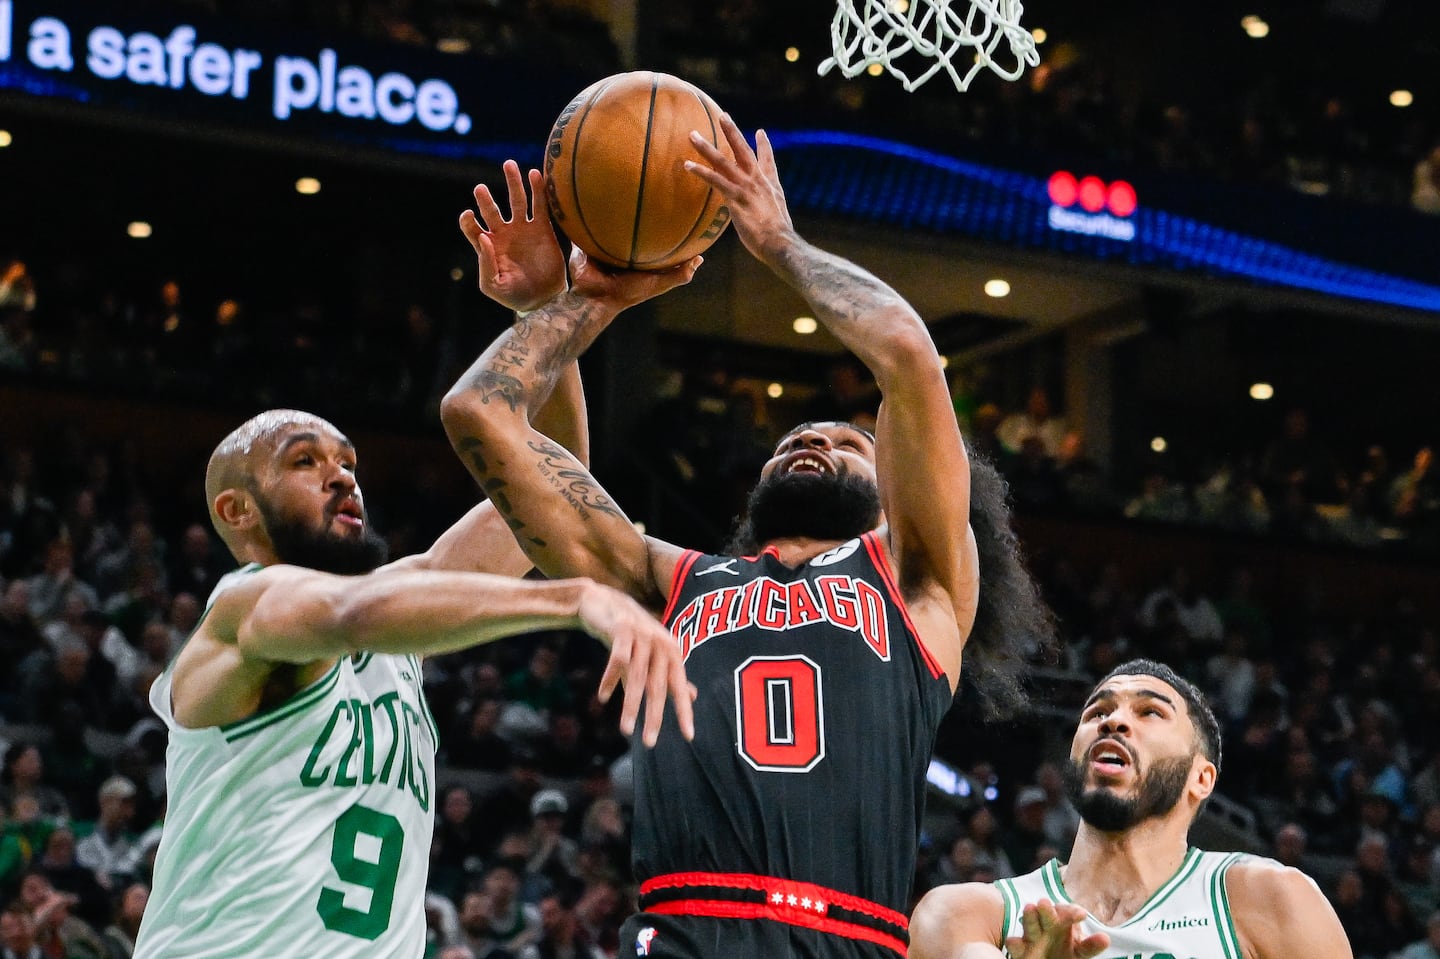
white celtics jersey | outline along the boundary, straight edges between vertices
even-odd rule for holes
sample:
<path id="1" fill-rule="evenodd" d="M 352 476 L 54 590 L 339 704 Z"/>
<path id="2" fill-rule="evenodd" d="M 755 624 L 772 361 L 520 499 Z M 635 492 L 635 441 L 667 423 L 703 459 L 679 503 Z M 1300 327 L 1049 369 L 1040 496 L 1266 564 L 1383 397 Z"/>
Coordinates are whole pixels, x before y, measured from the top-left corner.
<path id="1" fill-rule="evenodd" d="M 1110 937 L 1110 946 L 1096 959 L 1240 959 L 1242 954 L 1231 918 L 1225 883 L 1225 872 L 1246 854 L 1205 852 L 1191 847 L 1177 872 L 1128 920 L 1112 927 L 1088 915 L 1081 925 L 1085 935 L 1103 932 Z M 1071 903 L 1062 883 L 1058 861 L 1052 860 L 1042 868 L 1025 875 L 995 882 L 1003 897 L 1005 938 L 1022 936 L 1021 908 L 1042 898 L 1059 903 Z"/>
<path id="2" fill-rule="evenodd" d="M 178 726 L 171 710 L 171 670 L 167 670 L 151 687 L 151 705 L 170 727 L 166 766 L 168 803 L 154 875 L 154 885 L 133 956 L 140 959 L 420 959 L 426 942 L 423 900 L 433 828 L 433 785 L 437 735 L 422 693 L 419 664 L 415 657 L 362 654 L 342 659 L 320 679 L 274 708 L 228 726 L 193 729 Z"/>

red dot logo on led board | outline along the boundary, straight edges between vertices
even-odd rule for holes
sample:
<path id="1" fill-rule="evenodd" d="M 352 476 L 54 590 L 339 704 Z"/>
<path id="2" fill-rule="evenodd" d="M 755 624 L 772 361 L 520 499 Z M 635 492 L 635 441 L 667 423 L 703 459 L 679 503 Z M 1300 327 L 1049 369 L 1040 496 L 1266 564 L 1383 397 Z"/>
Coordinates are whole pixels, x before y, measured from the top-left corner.
<path id="1" fill-rule="evenodd" d="M 1051 201 L 1057 205 L 1067 207 L 1073 205 L 1076 201 L 1078 193 L 1077 179 L 1070 173 L 1066 171 L 1058 171 L 1051 176 L 1048 182 L 1048 190 Z"/>
<path id="2" fill-rule="evenodd" d="M 1105 210 L 1117 217 L 1124 218 L 1133 215 L 1138 205 L 1137 195 L 1134 187 L 1125 180 L 1117 180 L 1107 185 L 1103 180 L 1095 176 L 1089 176 L 1079 179 L 1072 173 L 1062 170 L 1052 174 L 1047 183 L 1048 196 L 1053 203 L 1064 208 L 1078 204 L 1087 212 L 1095 214 Z"/>

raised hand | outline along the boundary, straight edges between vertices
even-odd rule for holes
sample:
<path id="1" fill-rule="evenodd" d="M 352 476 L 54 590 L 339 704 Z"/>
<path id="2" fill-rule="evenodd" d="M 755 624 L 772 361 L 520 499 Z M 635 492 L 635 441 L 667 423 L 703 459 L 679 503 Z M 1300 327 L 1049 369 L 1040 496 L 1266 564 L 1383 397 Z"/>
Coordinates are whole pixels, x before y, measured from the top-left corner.
<path id="1" fill-rule="evenodd" d="M 1023 936 L 1006 938 L 1005 947 L 1011 959 L 1091 959 L 1109 946 L 1109 937 L 1103 932 L 1084 937 L 1080 924 L 1086 917 L 1086 910 L 1073 904 L 1058 904 L 1043 899 L 1023 906 L 1022 915 Z"/>
<path id="2" fill-rule="evenodd" d="M 665 270 L 633 271 L 609 268 L 590 260 L 578 246 L 571 251 L 570 264 L 573 292 L 579 296 L 608 303 L 618 311 L 635 305 L 690 282 L 704 260 L 698 255 L 683 263 Z"/>
<path id="3" fill-rule="evenodd" d="M 466 210 L 460 215 L 460 228 L 478 256 L 480 289 L 490 298 L 512 310 L 523 311 L 535 309 L 566 289 L 565 257 L 550 222 L 544 203 L 544 176 L 539 170 L 531 169 L 528 174 L 529 195 L 516 162 L 508 159 L 503 165 L 510 205 L 510 214 L 507 220 L 485 183 L 474 188 L 476 211 Z"/>
<path id="4" fill-rule="evenodd" d="M 610 646 L 610 657 L 600 682 L 598 694 L 601 702 L 608 702 L 616 688 L 623 680 L 624 694 L 620 728 L 627 736 L 634 732 L 643 696 L 646 709 L 642 738 L 647 746 L 655 746 L 663 720 L 667 691 L 673 702 L 681 733 L 687 740 L 694 738 L 693 703 L 697 691 L 687 680 L 678 642 L 658 621 L 636 602 L 617 590 L 598 584 L 590 584 L 582 595 L 579 612 L 585 630 Z"/>
<path id="5" fill-rule="evenodd" d="M 725 196 L 732 218 L 732 224 L 746 248 L 758 259 L 766 263 L 776 244 L 794 235 L 794 227 L 779 177 L 772 146 L 764 129 L 756 132 L 757 147 L 753 151 L 728 113 L 720 117 L 721 129 L 734 154 L 733 159 L 718 150 L 696 131 L 690 132 L 691 141 L 705 162 L 687 161 L 685 167 Z"/>

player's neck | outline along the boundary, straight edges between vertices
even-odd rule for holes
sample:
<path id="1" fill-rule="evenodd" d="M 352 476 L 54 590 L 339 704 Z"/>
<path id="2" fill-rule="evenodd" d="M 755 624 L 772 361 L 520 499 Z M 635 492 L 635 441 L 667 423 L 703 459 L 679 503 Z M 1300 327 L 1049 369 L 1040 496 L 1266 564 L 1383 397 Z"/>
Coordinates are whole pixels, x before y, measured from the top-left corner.
<path id="1" fill-rule="evenodd" d="M 803 537 L 785 537 L 772 540 L 762 546 L 761 552 L 772 552 L 785 565 L 792 568 L 798 567 L 819 555 L 840 545 L 845 540 L 819 540 Z"/>
<path id="2" fill-rule="evenodd" d="M 1113 925 L 1127 921 L 1178 871 L 1187 853 L 1188 822 L 1178 817 L 1151 819 L 1121 833 L 1104 833 L 1082 822 L 1069 860 L 1062 873 L 1065 890 L 1071 900 L 1085 908 L 1100 921 Z"/>

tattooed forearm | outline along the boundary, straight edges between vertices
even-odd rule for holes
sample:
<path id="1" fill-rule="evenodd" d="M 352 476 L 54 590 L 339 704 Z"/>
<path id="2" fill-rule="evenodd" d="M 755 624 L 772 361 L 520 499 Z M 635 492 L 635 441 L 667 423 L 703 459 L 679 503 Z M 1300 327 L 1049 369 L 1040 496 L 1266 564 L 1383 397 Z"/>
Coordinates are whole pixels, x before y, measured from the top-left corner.
<path id="1" fill-rule="evenodd" d="M 538 410 L 550 395 L 562 371 L 583 352 L 613 317 L 613 313 L 587 300 L 568 294 L 564 294 L 527 316 L 518 318 L 511 328 L 503 333 L 473 368 L 466 381 L 468 389 L 479 394 L 481 402 L 488 405 L 492 399 L 502 400 L 512 412 Z"/>
<path id="2" fill-rule="evenodd" d="M 569 453 L 553 443 L 531 441 L 526 445 L 541 456 L 536 463 L 537 469 L 565 499 L 576 513 L 584 519 L 590 520 L 590 510 L 623 519 L 624 515 L 589 473 L 582 468 Z"/>

